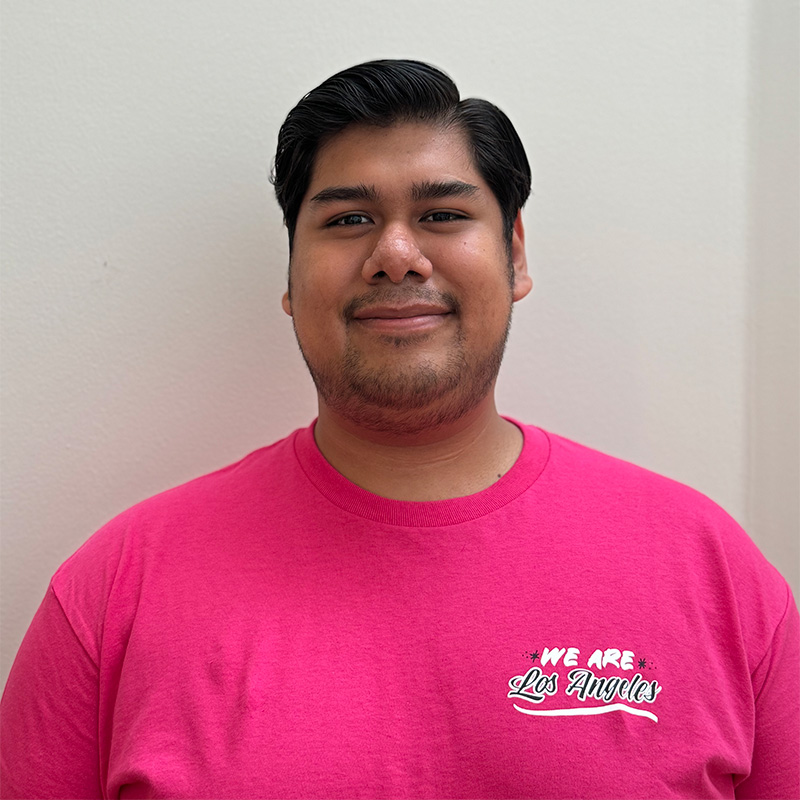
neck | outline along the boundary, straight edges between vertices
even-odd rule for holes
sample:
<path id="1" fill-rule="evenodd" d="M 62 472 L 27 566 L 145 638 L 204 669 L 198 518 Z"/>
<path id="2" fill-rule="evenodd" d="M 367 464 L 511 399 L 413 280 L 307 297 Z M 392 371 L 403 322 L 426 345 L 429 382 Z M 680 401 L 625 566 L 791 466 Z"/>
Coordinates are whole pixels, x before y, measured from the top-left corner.
<path id="1" fill-rule="evenodd" d="M 410 501 L 428 501 L 455 498 L 479 492 L 496 482 L 514 463 L 522 449 L 522 434 L 516 426 L 499 416 L 491 395 L 462 417 L 429 431 L 415 432 L 406 436 L 396 431 L 384 432 L 360 428 L 356 423 L 339 415 L 320 401 L 319 416 L 315 429 L 315 441 L 326 460 L 339 472 L 358 486 L 385 498 Z"/>

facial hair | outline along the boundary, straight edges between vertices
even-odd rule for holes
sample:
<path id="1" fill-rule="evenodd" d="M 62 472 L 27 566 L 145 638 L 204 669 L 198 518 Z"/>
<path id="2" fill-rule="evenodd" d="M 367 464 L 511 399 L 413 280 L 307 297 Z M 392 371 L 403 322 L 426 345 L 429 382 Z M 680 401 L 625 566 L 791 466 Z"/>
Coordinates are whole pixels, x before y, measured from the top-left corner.
<path id="1" fill-rule="evenodd" d="M 345 351 L 335 364 L 315 363 L 303 348 L 302 337 L 294 320 L 295 333 L 301 352 L 321 398 L 330 409 L 360 427 L 387 434 L 408 436 L 456 422 L 478 405 L 490 392 L 498 373 L 508 337 L 513 303 L 509 292 L 508 316 L 501 336 L 484 351 L 468 350 L 460 320 L 460 305 L 453 295 L 424 287 L 379 287 L 352 301 L 343 309 L 342 316 L 346 326 L 353 324 L 355 311 L 366 306 L 397 303 L 431 302 L 450 308 L 455 320 L 456 328 L 444 363 L 414 359 L 412 364 L 403 364 L 403 351 L 415 347 L 424 336 L 384 337 L 386 344 L 394 349 L 396 360 L 387 359 L 380 368 L 370 366 L 356 343 L 348 335 Z"/>

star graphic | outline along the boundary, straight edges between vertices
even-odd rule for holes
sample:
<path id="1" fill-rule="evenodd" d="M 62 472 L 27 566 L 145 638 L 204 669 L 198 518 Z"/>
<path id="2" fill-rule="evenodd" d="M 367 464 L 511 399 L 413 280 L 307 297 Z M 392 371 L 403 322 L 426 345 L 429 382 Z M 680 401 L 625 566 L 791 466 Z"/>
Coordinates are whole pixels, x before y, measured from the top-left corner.
<path id="1" fill-rule="evenodd" d="M 646 659 L 642 658 L 641 657 L 638 661 L 638 669 L 642 669 L 646 668 Z"/>
<path id="2" fill-rule="evenodd" d="M 539 657 L 539 653 L 537 649 L 534 652 L 530 654 L 530 657 L 532 661 L 536 661 Z"/>

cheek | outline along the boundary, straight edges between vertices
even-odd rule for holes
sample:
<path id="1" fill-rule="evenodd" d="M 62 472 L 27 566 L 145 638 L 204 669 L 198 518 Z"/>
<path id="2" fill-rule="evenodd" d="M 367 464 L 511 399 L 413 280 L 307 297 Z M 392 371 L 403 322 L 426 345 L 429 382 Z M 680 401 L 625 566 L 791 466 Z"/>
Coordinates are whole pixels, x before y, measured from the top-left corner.
<path id="1" fill-rule="evenodd" d="M 468 275 L 469 281 L 462 285 L 461 295 L 463 302 L 469 304 L 476 328 L 491 336 L 497 329 L 505 329 L 513 304 L 512 286 L 509 277 L 509 269 L 506 263 L 498 265 L 495 261 L 490 268 L 484 265 L 483 269 Z"/>
<path id="2" fill-rule="evenodd" d="M 457 240 L 427 240 L 421 249 L 423 253 L 434 265 L 434 271 L 447 269 L 449 279 L 480 270 L 485 270 L 492 260 L 492 248 L 481 239 L 474 237 L 467 237 Z"/>
<path id="3" fill-rule="evenodd" d="M 502 261 L 490 260 L 476 266 L 465 262 L 459 278 L 459 293 L 463 301 L 483 310 L 483 314 L 487 317 L 498 315 L 505 315 L 512 303 L 512 290 L 511 275 L 507 260 Z"/>
<path id="4" fill-rule="evenodd" d="M 293 321 L 296 332 L 304 347 L 316 349 L 340 344 L 345 334 L 341 310 L 343 303 L 341 293 L 333 286 L 315 278 L 313 282 L 308 280 L 308 276 L 293 276 L 291 291 L 291 305 Z"/>
<path id="5" fill-rule="evenodd" d="M 301 266 L 293 265 L 291 281 L 291 302 L 294 315 L 308 316 L 310 314 L 319 313 L 327 302 L 330 306 L 334 301 L 335 292 L 324 274 L 317 270 L 312 272 Z"/>
<path id="6" fill-rule="evenodd" d="M 355 270 L 353 263 L 354 259 L 350 254 L 324 248 L 298 248 L 291 265 L 291 275 L 292 301 L 296 296 L 309 306 L 329 305 L 337 302 L 342 303 L 342 298 L 347 292 Z"/>
<path id="7" fill-rule="evenodd" d="M 463 237 L 456 241 L 432 243 L 425 253 L 434 264 L 434 274 L 438 263 L 443 272 L 446 266 L 447 279 L 456 283 L 478 287 L 491 285 L 499 276 L 507 280 L 509 256 L 503 244 L 494 236 Z"/>

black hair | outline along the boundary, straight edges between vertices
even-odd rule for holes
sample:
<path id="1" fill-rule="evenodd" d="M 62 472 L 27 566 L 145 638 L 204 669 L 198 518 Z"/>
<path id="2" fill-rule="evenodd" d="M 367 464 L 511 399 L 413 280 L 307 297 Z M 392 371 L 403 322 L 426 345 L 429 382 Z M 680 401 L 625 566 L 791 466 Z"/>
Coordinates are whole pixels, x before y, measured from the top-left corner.
<path id="1" fill-rule="evenodd" d="M 501 208 L 504 236 L 510 245 L 515 218 L 531 192 L 531 170 L 521 140 L 507 116 L 493 104 L 481 99 L 461 99 L 456 85 L 443 71 L 424 63 L 411 60 L 377 60 L 354 66 L 335 74 L 303 97 L 287 116 L 280 130 L 272 174 L 272 180 L 288 232 L 291 251 L 300 206 L 310 184 L 315 158 L 320 146 L 351 124 L 386 126 L 402 122 L 417 121 L 456 127 L 466 133 L 476 168 L 491 189 Z"/>

